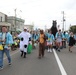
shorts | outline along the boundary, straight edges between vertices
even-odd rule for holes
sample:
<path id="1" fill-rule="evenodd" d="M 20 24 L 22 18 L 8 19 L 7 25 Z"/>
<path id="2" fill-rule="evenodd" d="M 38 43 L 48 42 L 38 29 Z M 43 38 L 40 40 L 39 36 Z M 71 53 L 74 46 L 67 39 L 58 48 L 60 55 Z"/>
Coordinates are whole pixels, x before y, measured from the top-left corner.
<path id="1" fill-rule="evenodd" d="M 58 43 L 62 42 L 62 39 L 57 39 L 56 42 L 60 42 Z"/>
<path id="2" fill-rule="evenodd" d="M 54 43 L 50 42 L 47 42 L 47 45 L 52 45 Z"/>

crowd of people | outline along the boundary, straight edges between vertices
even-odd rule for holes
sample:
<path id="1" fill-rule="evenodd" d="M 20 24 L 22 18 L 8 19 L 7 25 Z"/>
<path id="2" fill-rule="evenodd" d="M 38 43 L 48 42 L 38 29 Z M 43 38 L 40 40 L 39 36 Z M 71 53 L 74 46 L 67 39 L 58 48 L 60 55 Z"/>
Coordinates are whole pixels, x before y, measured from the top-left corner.
<path id="1" fill-rule="evenodd" d="M 53 35 L 51 30 L 47 30 L 49 31 L 45 34 L 44 30 L 40 30 L 39 33 L 35 31 L 31 32 L 30 33 L 26 27 L 24 27 L 23 31 L 19 34 L 15 34 L 15 37 L 19 39 L 15 39 L 18 40 L 18 46 L 20 50 L 21 54 L 21 58 L 22 57 L 26 58 L 27 53 L 30 48 L 30 52 L 29 50 L 30 53 L 32 49 L 36 49 L 37 44 L 39 47 L 39 51 L 38 55 L 39 53 L 38 57 L 40 60 L 43 56 L 44 58 L 45 50 L 46 48 L 47 50 L 47 52 L 52 52 L 53 48 L 54 48 L 58 51 L 60 52 L 62 48 L 66 48 L 66 44 L 68 44 L 69 48 L 68 51 L 71 52 L 72 52 L 72 49 L 71 49 L 74 45 L 76 42 L 76 35 L 73 34 L 73 32 L 67 33 L 68 32 L 63 32 L 60 30 L 59 29 L 55 36 Z M 17 42 L 16 40 L 15 42 L 13 37 L 9 32 L 6 26 L 3 26 L 2 28 L 2 32 L 0 34 L 0 70 L 3 69 L 3 62 L 4 54 L 5 52 L 8 59 L 8 64 L 11 65 L 11 61 L 10 50 L 11 47 L 13 49 L 15 46 L 16 48 Z"/>

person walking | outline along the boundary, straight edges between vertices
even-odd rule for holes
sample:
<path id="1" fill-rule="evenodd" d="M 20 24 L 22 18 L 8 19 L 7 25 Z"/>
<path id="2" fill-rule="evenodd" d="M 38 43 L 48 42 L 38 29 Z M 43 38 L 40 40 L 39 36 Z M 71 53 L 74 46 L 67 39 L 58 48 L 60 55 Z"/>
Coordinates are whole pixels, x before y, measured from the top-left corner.
<path id="1" fill-rule="evenodd" d="M 64 30 L 64 34 L 63 32 L 64 37 L 62 41 L 62 48 L 66 48 L 66 38 L 67 40 L 66 36 L 66 32 Z"/>
<path id="2" fill-rule="evenodd" d="M 71 48 L 72 48 L 75 43 L 75 41 L 73 32 L 70 33 L 69 42 L 69 51 L 72 52 Z"/>
<path id="3" fill-rule="evenodd" d="M 37 32 L 35 31 L 33 31 L 32 36 L 32 43 L 33 49 L 36 49 L 36 44 L 37 46 L 39 36 Z"/>
<path id="4" fill-rule="evenodd" d="M 37 58 L 41 59 L 39 58 L 44 57 L 45 44 L 45 35 L 43 31 L 44 30 L 40 30 L 39 43 L 39 57 Z"/>
<path id="5" fill-rule="evenodd" d="M 19 35 L 15 35 L 20 38 L 20 45 L 21 57 L 24 56 L 22 57 L 26 58 L 27 51 L 27 47 L 29 43 L 30 39 L 31 41 L 31 36 L 29 32 L 28 32 L 26 27 L 24 27 L 24 29 Z"/>
<path id="6" fill-rule="evenodd" d="M 53 45 L 54 37 L 54 36 L 50 30 L 48 30 L 48 40 L 47 40 L 48 52 L 52 52 Z"/>
<path id="7" fill-rule="evenodd" d="M 13 44 L 13 38 L 11 34 L 10 35 L 10 31 L 9 33 L 8 30 L 6 26 L 3 26 L 2 28 L 2 32 L 0 34 L 0 47 L 1 45 L 3 49 L 0 49 L 0 70 L 3 69 L 3 61 L 4 53 L 5 53 L 8 59 L 8 64 L 11 65 L 11 61 L 10 50 L 10 45 Z"/>
<path id="8" fill-rule="evenodd" d="M 56 34 L 55 39 L 56 37 L 56 46 L 58 51 L 60 52 L 60 48 L 62 47 L 62 41 L 64 37 L 63 33 L 62 33 L 60 29 Z"/>

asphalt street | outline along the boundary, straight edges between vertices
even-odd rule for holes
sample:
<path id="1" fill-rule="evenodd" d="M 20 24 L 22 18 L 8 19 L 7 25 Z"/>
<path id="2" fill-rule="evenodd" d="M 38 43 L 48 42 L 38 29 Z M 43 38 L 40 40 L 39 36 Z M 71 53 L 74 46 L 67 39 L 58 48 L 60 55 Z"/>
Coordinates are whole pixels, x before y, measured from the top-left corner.
<path id="1" fill-rule="evenodd" d="M 76 47 L 72 48 L 73 52 L 71 54 L 68 50 L 68 48 L 60 50 L 62 51 L 60 52 L 53 50 L 53 51 L 52 53 L 48 53 L 46 49 L 45 51 L 45 55 L 44 58 L 38 59 L 38 49 L 37 47 L 34 51 L 33 49 L 31 54 L 27 54 L 27 58 L 20 57 L 20 52 L 19 50 L 13 51 L 11 51 L 12 65 L 10 66 L 9 67 L 8 62 L 6 56 L 4 58 L 4 69 L 0 71 L 0 75 L 76 75 Z M 55 54 L 56 52 L 56 56 Z"/>

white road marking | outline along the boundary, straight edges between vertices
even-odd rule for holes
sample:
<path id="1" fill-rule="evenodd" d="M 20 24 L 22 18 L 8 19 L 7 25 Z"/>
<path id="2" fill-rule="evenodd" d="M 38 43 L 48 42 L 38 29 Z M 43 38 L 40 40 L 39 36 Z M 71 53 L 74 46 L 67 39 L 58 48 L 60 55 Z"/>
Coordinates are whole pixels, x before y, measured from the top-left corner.
<path id="1" fill-rule="evenodd" d="M 67 75 L 67 74 L 59 58 L 55 50 L 53 49 L 54 54 L 59 67 L 60 71 L 62 75 Z"/>
<path id="2" fill-rule="evenodd" d="M 11 56 L 12 56 L 20 51 L 18 49 L 17 51 L 11 54 Z M 4 60 L 8 58 L 6 57 L 5 57 Z"/>

